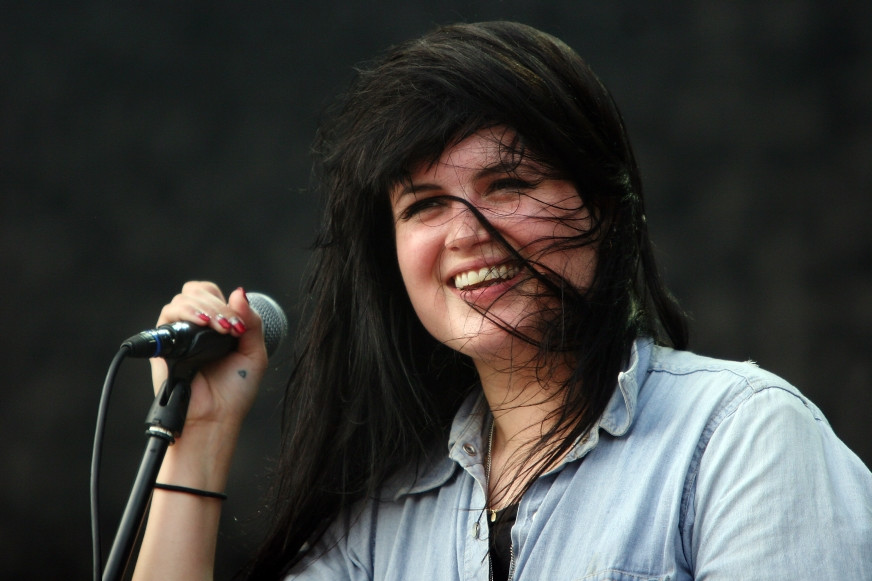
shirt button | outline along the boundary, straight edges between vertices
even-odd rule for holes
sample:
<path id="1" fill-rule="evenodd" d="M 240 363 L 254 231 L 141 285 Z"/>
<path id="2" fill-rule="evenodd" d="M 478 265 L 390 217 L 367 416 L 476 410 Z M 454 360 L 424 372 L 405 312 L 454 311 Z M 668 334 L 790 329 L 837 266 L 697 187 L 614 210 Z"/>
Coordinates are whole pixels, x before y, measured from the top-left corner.
<path id="1" fill-rule="evenodd" d="M 476 450 L 474 446 L 473 445 L 469 443 L 465 443 L 463 446 L 463 450 L 470 456 L 474 456 L 476 454 Z"/>

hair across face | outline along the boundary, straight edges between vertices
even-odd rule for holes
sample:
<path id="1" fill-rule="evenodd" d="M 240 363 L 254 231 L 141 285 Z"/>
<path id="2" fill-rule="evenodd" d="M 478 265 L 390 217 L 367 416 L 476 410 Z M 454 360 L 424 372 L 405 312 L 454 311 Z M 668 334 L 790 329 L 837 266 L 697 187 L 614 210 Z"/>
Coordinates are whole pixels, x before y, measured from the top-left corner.
<path id="1" fill-rule="evenodd" d="M 543 326 L 555 323 L 542 313 L 561 311 L 566 294 L 580 295 L 591 283 L 595 266 L 595 250 L 588 236 L 592 220 L 573 184 L 526 155 L 514 131 L 504 126 L 482 130 L 447 148 L 436 162 L 422 165 L 404 182 L 397 184 L 391 194 L 399 268 L 412 304 L 424 327 L 439 341 L 481 362 L 498 363 L 511 358 L 517 362 L 520 349 L 531 353 L 521 361 L 535 360 Z M 560 289 L 559 296 L 548 288 Z"/>

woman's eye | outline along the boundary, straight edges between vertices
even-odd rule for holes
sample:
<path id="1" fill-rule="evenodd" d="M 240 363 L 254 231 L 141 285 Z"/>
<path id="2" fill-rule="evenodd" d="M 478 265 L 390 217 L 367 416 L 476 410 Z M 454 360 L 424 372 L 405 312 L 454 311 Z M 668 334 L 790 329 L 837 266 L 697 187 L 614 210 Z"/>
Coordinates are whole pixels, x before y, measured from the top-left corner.
<path id="1" fill-rule="evenodd" d="M 444 205 L 444 201 L 437 197 L 432 198 L 427 198 L 413 202 L 401 213 L 400 218 L 403 220 L 408 220 L 414 217 L 431 211 Z"/>
<path id="2" fill-rule="evenodd" d="M 491 183 L 488 189 L 490 193 L 505 191 L 516 193 L 524 190 L 528 190 L 534 186 L 532 184 L 519 178 L 505 178 L 499 179 Z"/>
<path id="3" fill-rule="evenodd" d="M 533 184 L 521 179 L 510 177 L 495 180 L 489 184 L 481 199 L 481 207 L 495 215 L 509 215 L 515 213 L 519 207 L 521 198 L 533 189 Z"/>

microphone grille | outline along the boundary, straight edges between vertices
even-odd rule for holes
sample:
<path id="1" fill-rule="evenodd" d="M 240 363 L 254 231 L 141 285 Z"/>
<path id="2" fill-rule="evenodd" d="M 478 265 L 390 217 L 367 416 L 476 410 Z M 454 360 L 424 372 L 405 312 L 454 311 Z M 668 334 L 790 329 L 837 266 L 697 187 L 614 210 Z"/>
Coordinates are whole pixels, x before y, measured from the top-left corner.
<path id="1" fill-rule="evenodd" d="M 263 324 L 264 339 L 267 353 L 270 358 L 274 354 L 282 342 L 288 331 L 288 322 L 284 312 L 277 302 L 270 297 L 258 292 L 246 293 L 251 307 L 261 317 Z"/>

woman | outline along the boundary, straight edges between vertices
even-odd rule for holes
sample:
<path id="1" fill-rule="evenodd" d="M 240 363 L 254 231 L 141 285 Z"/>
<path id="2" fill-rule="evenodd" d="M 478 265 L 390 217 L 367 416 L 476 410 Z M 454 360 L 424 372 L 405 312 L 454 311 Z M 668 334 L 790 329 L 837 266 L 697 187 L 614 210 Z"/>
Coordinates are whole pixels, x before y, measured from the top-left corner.
<path id="1" fill-rule="evenodd" d="M 487 23 L 444 27 L 393 50 L 359 77 L 317 140 L 318 167 L 327 207 L 310 280 L 308 312 L 298 340 L 297 363 L 289 384 L 271 530 L 247 572 L 252 579 L 614 579 L 867 578 L 872 567 L 872 474 L 834 435 L 818 410 L 793 387 L 754 366 L 707 359 L 688 353 L 685 319 L 660 281 L 648 239 L 639 174 L 620 114 L 607 92 L 579 57 L 559 40 L 520 24 Z M 184 436 L 169 451 L 158 481 L 204 491 L 222 491 L 236 436 L 266 362 L 258 321 L 239 289 L 226 300 L 214 284 L 190 283 L 162 312 L 159 323 L 184 319 L 239 336 L 239 350 L 203 371 L 195 383 Z M 221 502 L 209 496 L 159 489 L 155 493 L 136 578 L 197 578 L 210 577 Z M 155 379 L 159 384 L 166 368 L 155 361 Z"/>

